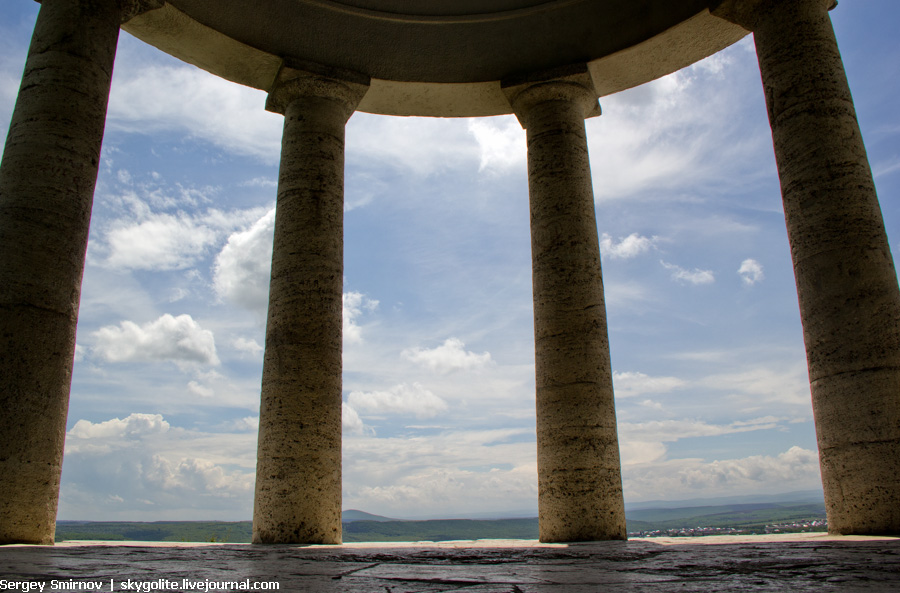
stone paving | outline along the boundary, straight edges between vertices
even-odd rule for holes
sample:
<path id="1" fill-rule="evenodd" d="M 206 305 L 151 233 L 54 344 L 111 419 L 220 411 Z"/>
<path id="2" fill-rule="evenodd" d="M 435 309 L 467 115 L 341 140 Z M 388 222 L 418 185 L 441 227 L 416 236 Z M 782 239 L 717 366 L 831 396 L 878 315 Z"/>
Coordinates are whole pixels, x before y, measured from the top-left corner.
<path id="1" fill-rule="evenodd" d="M 768 591 L 789 592 L 900 591 L 900 538 L 836 537 L 810 534 L 801 537 L 693 538 L 663 538 L 564 545 L 548 545 L 522 541 L 485 541 L 432 544 L 352 544 L 336 546 L 150 544 L 146 542 L 61 544 L 54 547 L 30 546 L 0 546 L 0 589 L 8 590 L 16 583 L 45 584 L 44 591 L 86 590 L 96 582 L 102 592 L 113 590 L 192 591 L 209 581 L 210 590 L 220 590 L 228 581 L 259 587 L 275 581 L 281 591 L 395 593 L 463 591 L 467 593 L 537 593 L 618 591 L 688 592 L 697 591 Z"/>

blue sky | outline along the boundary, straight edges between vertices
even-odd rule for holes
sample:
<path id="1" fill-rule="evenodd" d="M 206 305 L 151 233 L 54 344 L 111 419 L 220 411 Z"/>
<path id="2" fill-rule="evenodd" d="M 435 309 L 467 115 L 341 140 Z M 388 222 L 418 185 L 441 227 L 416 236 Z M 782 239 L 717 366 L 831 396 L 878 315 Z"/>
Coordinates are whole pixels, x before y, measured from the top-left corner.
<path id="1" fill-rule="evenodd" d="M 265 93 L 231 84 L 176 60 L 123 33 L 120 38 L 85 271 L 60 502 L 60 519 L 250 519 L 268 272 L 282 117 L 264 111 Z M 626 501 L 772 493 L 821 488 L 800 323 L 772 147 L 752 40 L 747 39 L 699 64 L 639 88 L 601 99 L 604 115 L 587 123 L 605 281 Z M 356 113 L 347 124 L 344 315 L 344 507 L 404 518 L 536 510 L 533 337 L 524 133 L 513 116 L 478 119 L 395 118 Z M 896 258 L 900 235 L 900 113 L 900 46 L 895 33 L 900 7 L 894 0 L 846 0 L 832 13 Z M 0 5 L 0 130 L 5 136 L 39 4 L 15 0 Z"/>

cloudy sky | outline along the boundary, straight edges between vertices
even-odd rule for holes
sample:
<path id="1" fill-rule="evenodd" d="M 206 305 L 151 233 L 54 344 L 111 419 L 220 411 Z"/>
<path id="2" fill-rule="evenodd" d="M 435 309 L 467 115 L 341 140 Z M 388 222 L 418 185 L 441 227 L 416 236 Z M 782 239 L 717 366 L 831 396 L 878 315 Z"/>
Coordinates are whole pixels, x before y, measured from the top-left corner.
<path id="1" fill-rule="evenodd" d="M 264 111 L 265 93 L 225 82 L 121 34 L 85 270 L 60 506 L 61 519 L 247 519 L 251 517 L 262 353 L 282 117 Z M 772 148 L 752 39 L 748 38 L 713 57 L 661 80 L 601 100 L 604 115 L 587 123 L 605 281 L 626 502 L 820 489 L 801 328 Z M 524 132 L 513 117 L 454 119 L 395 118 L 356 113 L 347 126 L 344 313 L 344 506 L 396 517 L 445 516 L 536 510 L 533 336 Z M 892 242 L 900 246 L 900 47 L 895 32 L 900 6 L 895 0 L 846 0 L 832 13 Z M 0 127 L 5 136 L 39 4 L 28 0 L 0 2 Z"/>

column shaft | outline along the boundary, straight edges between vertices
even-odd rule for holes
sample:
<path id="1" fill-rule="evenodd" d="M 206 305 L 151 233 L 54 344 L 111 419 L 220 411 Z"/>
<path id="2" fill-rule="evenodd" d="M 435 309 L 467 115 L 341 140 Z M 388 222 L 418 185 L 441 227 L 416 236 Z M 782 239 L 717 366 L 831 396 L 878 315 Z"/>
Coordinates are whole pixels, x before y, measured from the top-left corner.
<path id="1" fill-rule="evenodd" d="M 754 35 L 773 136 L 805 338 L 816 428 L 830 532 L 846 534 L 900 533 L 900 292 L 873 180 L 837 43 L 827 11 L 833 0 L 770 0 L 759 7 L 748 27 Z"/>
<path id="2" fill-rule="evenodd" d="M 319 85 L 313 76 L 282 88 L 283 104 L 272 109 L 285 113 L 279 181 L 262 387 L 253 534 L 254 543 L 311 543 L 332 544 L 341 543 L 341 468 L 343 205 L 344 141 L 345 124 L 358 100 L 349 101 L 341 95 L 341 83 Z"/>
<path id="3" fill-rule="evenodd" d="M 598 237 L 584 120 L 591 103 L 596 106 L 596 97 L 581 85 L 559 82 L 529 87 L 513 100 L 513 107 L 527 131 L 528 167 L 532 244 L 536 371 L 536 401 L 539 489 L 539 529 L 541 541 L 550 542 L 625 539 L 626 533 L 610 359 Z"/>
<path id="4" fill-rule="evenodd" d="M 53 543 L 68 402 L 74 353 L 77 316 L 92 203 L 121 14 L 119 0 L 44 0 L 37 20 L 0 167 L 0 411 L 0 542 Z"/>

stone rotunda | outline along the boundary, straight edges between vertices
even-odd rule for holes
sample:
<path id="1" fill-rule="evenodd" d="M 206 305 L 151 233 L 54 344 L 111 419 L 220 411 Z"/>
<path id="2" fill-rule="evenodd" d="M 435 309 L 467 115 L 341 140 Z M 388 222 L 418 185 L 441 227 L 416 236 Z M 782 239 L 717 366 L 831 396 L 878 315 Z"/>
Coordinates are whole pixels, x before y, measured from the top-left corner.
<path id="1" fill-rule="evenodd" d="M 444 117 L 514 114 L 527 132 L 534 299 L 540 539 L 547 542 L 625 539 L 625 520 L 599 247 L 584 119 L 600 115 L 598 98 L 653 80 L 700 60 L 753 33 L 774 142 L 803 326 L 829 528 L 839 534 L 900 534 L 900 293 L 871 173 L 828 13 L 832 0 L 210 0 L 43 0 L 0 167 L 0 544 L 53 542 L 81 281 L 111 77 L 120 27 L 155 47 L 226 79 L 268 92 L 267 109 L 285 115 L 262 385 L 253 535 L 257 543 L 341 543 L 341 424 L 344 126 L 353 112 Z"/>

